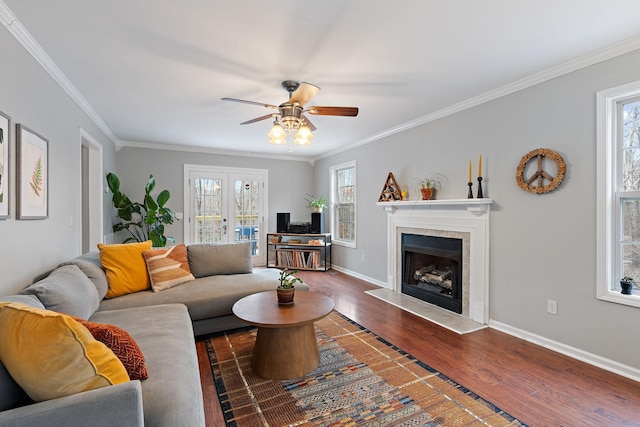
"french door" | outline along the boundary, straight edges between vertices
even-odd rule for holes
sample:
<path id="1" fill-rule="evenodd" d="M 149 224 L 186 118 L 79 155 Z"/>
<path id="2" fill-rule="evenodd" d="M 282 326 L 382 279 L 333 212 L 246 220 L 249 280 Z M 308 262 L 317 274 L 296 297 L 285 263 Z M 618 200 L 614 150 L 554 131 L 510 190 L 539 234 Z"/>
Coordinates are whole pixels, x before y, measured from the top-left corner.
<path id="1" fill-rule="evenodd" d="M 266 194 L 267 170 L 216 167 L 197 165 L 185 165 L 185 243 L 223 243 L 250 242 L 254 265 L 264 265 L 266 261 L 264 254 L 266 234 L 265 230 Z"/>

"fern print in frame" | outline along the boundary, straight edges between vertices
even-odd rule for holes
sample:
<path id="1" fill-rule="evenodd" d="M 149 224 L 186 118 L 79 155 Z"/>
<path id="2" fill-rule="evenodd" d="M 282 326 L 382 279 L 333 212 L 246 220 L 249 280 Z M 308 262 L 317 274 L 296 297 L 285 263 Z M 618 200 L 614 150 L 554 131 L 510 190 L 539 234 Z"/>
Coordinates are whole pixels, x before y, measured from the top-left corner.
<path id="1" fill-rule="evenodd" d="M 48 217 L 48 140 L 23 125 L 18 124 L 16 128 L 17 132 L 17 164 L 18 168 L 17 199 L 17 206 L 16 215 L 17 219 L 43 219 Z"/>
<path id="2" fill-rule="evenodd" d="M 4 219 L 9 218 L 9 203 L 10 199 L 9 190 L 10 175 L 11 176 L 9 151 L 10 137 L 10 117 L 1 112 L 0 113 L 0 219 Z"/>

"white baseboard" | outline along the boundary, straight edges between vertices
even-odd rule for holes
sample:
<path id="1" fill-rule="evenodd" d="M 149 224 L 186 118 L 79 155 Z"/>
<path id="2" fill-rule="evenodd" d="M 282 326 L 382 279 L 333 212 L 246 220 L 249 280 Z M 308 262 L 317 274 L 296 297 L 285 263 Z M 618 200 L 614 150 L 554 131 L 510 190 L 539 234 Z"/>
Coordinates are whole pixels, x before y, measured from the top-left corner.
<path id="1" fill-rule="evenodd" d="M 336 265 L 332 265 L 332 269 L 362 280 L 381 287 L 384 288 L 388 288 L 387 283 L 372 278 L 350 270 L 344 268 Z"/>
<path id="2" fill-rule="evenodd" d="M 489 320 L 490 327 L 505 333 L 549 349 L 581 361 L 636 381 L 640 382 L 640 370 L 579 349 L 523 330 L 511 326 L 494 320 Z"/>

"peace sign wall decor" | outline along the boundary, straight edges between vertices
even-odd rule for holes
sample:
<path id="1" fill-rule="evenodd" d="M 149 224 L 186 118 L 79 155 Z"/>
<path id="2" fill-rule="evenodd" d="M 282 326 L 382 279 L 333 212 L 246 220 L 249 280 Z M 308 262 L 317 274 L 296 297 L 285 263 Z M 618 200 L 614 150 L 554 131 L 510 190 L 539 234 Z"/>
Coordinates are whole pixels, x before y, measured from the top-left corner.
<path id="1" fill-rule="evenodd" d="M 519 187 L 526 191 L 536 194 L 540 194 L 547 193 L 556 189 L 563 180 L 566 173 L 566 165 L 561 155 L 551 149 L 538 148 L 527 153 L 521 160 L 516 170 L 516 181 Z M 537 163 L 537 170 L 529 177 L 525 177 L 525 171 L 529 163 L 534 161 L 534 158 Z M 555 162 L 555 176 L 545 170 L 545 167 L 549 167 L 544 162 L 545 157 Z"/>

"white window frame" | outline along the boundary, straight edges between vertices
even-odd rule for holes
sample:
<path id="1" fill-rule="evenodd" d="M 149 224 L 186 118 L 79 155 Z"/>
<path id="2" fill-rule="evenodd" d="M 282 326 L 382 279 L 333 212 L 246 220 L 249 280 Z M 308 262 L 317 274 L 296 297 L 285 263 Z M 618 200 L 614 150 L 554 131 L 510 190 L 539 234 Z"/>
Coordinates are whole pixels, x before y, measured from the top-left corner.
<path id="1" fill-rule="evenodd" d="M 620 102 L 640 96 L 640 81 L 601 91 L 597 93 L 597 117 L 596 121 L 597 131 L 596 175 L 597 195 L 597 233 L 596 237 L 597 257 L 596 263 L 597 299 L 636 307 L 640 307 L 640 295 L 624 295 L 611 287 L 623 276 L 620 270 L 619 236 L 621 224 L 620 217 L 620 197 L 617 191 L 622 186 L 621 171 L 621 148 L 619 144 L 620 119 L 618 106 Z"/>
<path id="2" fill-rule="evenodd" d="M 357 168 L 356 161 L 354 160 L 330 167 L 331 199 L 331 222 L 332 244 L 340 245 L 351 248 L 357 248 L 357 197 L 358 199 Z M 355 172 L 356 182 L 355 186 L 356 190 L 354 206 L 354 241 L 339 239 L 336 227 L 337 215 L 336 216 L 337 200 L 337 181 L 336 176 L 338 171 L 349 168 L 353 168 Z"/>

